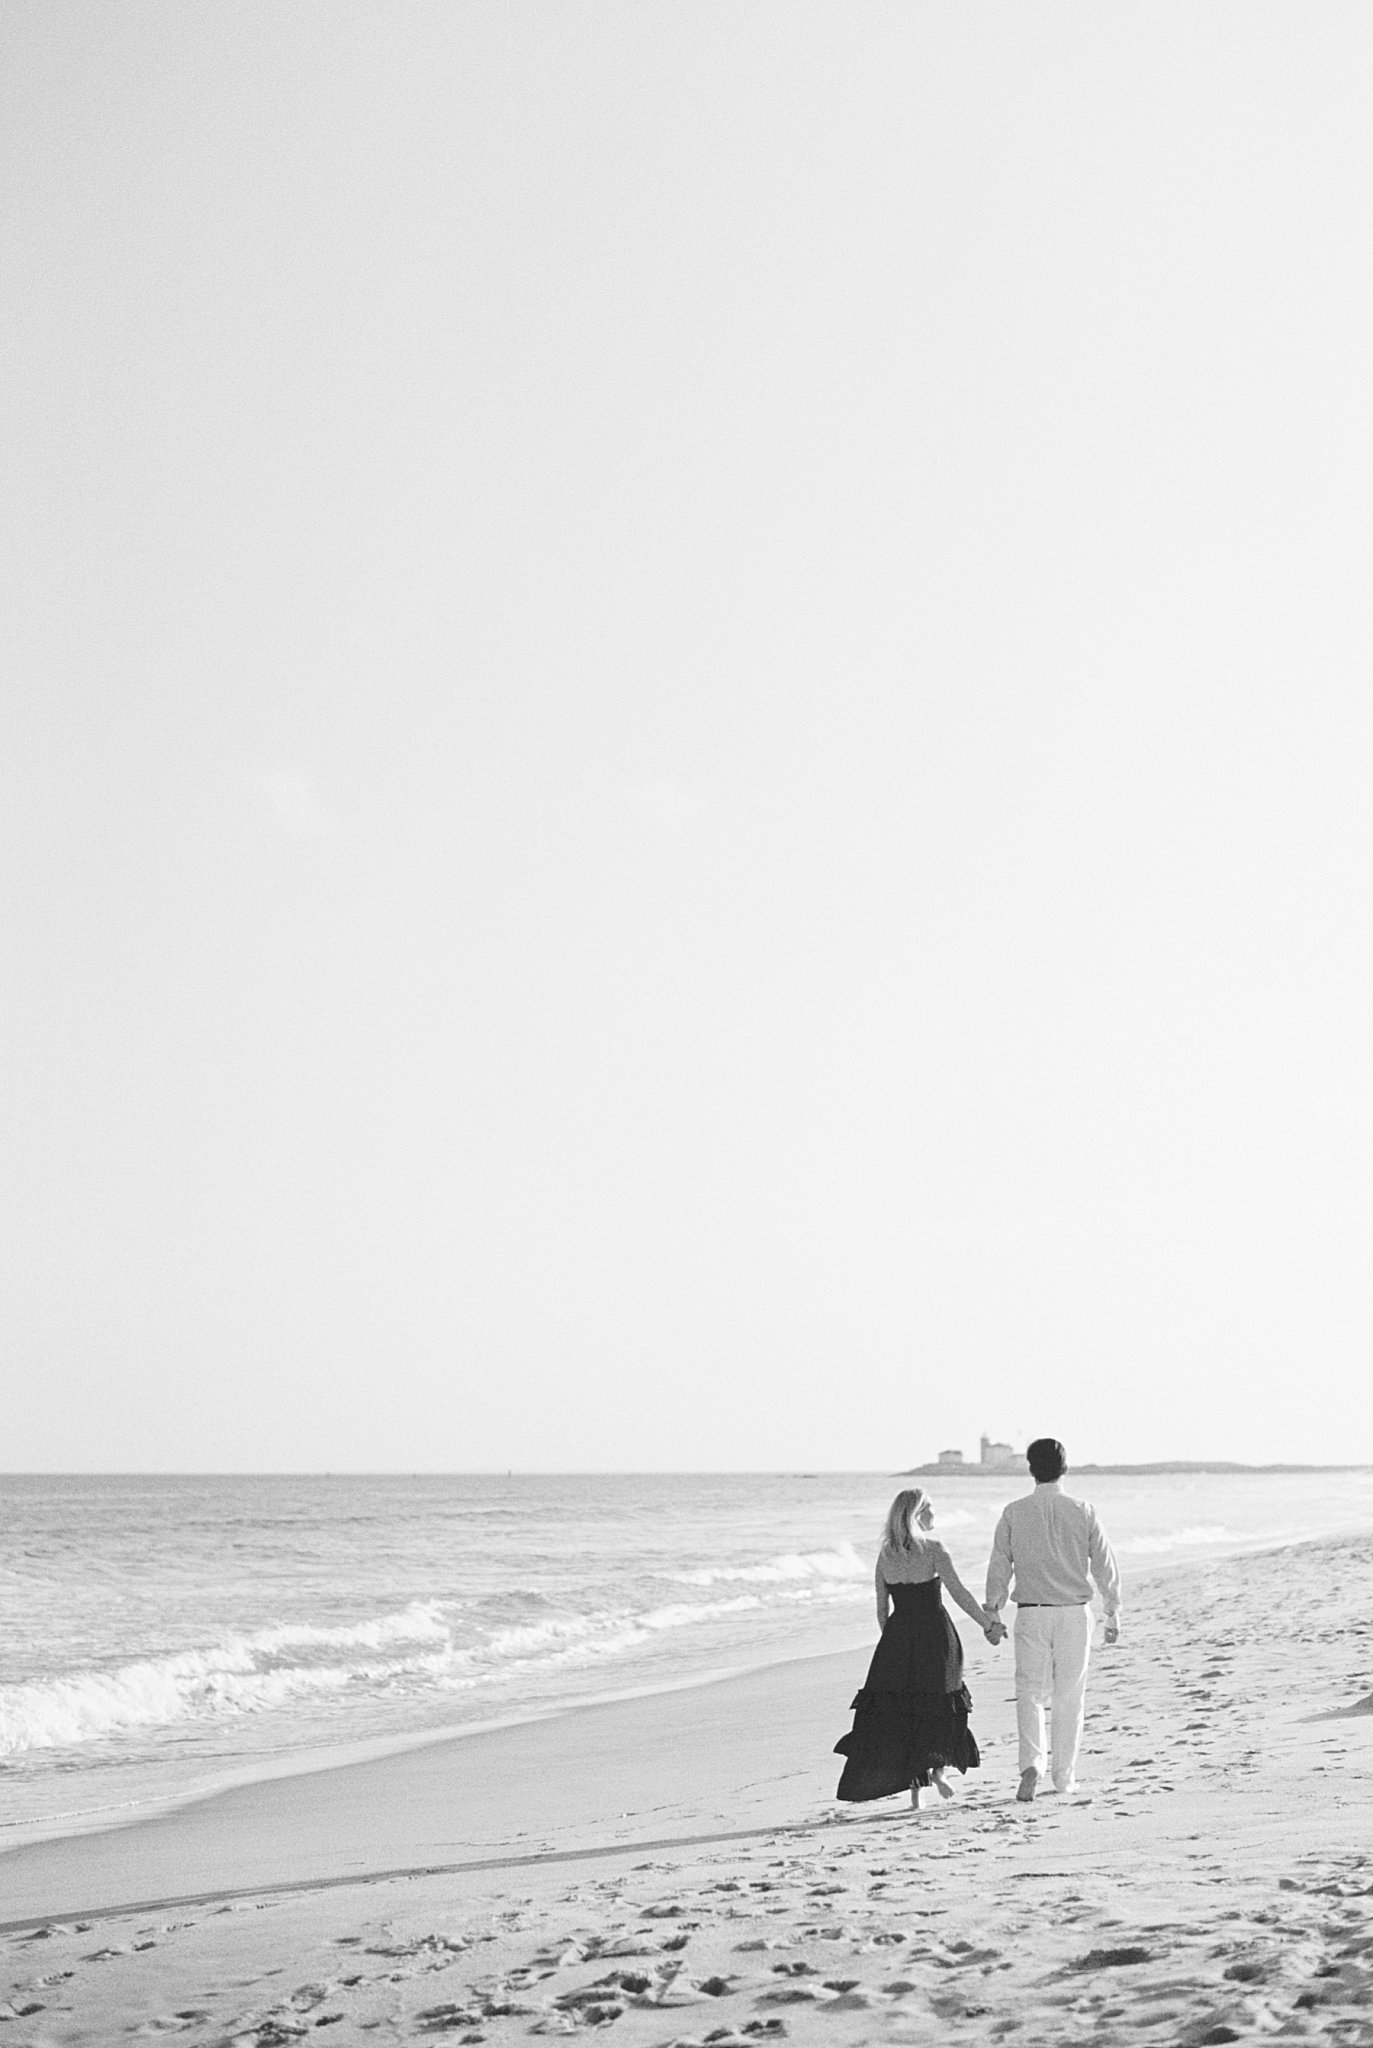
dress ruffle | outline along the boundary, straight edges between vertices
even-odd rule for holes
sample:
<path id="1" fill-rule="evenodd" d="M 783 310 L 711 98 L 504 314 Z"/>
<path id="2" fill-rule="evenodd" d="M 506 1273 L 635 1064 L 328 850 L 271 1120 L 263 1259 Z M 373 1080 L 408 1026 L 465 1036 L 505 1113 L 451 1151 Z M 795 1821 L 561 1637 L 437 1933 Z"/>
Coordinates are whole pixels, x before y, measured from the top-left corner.
<path id="1" fill-rule="evenodd" d="M 892 1608 L 870 1664 L 866 1682 L 853 1699 L 854 1727 L 834 1747 L 847 1761 L 835 1796 L 845 1801 L 865 1801 L 903 1792 L 915 1784 L 928 1784 L 935 1768 L 953 1768 L 963 1773 L 980 1765 L 980 1755 L 968 1721 L 973 1703 L 964 1682 L 961 1642 L 943 1606 L 938 1579 L 917 1584 L 891 1584 Z"/>
<path id="2" fill-rule="evenodd" d="M 973 1702 L 965 1685 L 952 1694 L 887 1693 L 864 1686 L 853 1699 L 854 1728 L 834 1746 L 847 1760 L 836 1794 L 840 1800 L 865 1801 L 901 1793 L 915 1784 L 928 1784 L 934 1768 L 956 1768 L 961 1774 L 980 1766 L 980 1753 L 968 1722 Z"/>

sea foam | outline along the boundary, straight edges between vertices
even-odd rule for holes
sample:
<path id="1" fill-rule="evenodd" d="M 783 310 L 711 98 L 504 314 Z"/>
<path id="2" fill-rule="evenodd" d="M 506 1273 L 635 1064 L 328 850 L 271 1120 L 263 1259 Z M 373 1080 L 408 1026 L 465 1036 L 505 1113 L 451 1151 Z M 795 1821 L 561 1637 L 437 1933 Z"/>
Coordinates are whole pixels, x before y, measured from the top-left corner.
<path id="1" fill-rule="evenodd" d="M 646 1607 L 606 1606 L 484 1629 L 465 1622 L 460 1603 L 446 1616 L 443 1602 L 415 1602 L 399 1611 L 348 1625 L 278 1624 L 197 1648 L 122 1664 L 109 1670 L 78 1670 L 36 1683 L 0 1687 L 0 1757 L 81 1745 L 188 1722 L 255 1714 L 353 1688 L 371 1693 L 433 1689 L 446 1694 L 528 1681 L 531 1676 L 625 1656 L 671 1633 L 722 1623 L 767 1604 L 758 1593 L 741 1593 L 725 1598 L 665 1603 Z"/>
<path id="2" fill-rule="evenodd" d="M 1244 1535 L 1223 1525 L 1196 1525 L 1162 1533 L 1148 1534 L 1116 1541 L 1113 1547 L 1122 1555 L 1164 1555 L 1175 1550 L 1214 1544 L 1244 1542 Z"/>
<path id="3" fill-rule="evenodd" d="M 242 1714 L 279 1706 L 302 1694 L 337 1691 L 354 1683 L 384 1681 L 434 1665 L 433 1654 L 396 1654 L 406 1645 L 444 1645 L 439 1664 L 448 1656 L 449 1634 L 433 1603 L 415 1603 L 397 1612 L 349 1626 L 278 1625 L 244 1636 L 227 1636 L 218 1644 L 123 1664 L 110 1670 L 79 1670 L 39 1683 L 0 1687 L 0 1757 L 31 1750 L 78 1745 L 134 1731 L 227 1713 Z M 391 1656 L 345 1654 L 392 1651 Z"/>
<path id="4" fill-rule="evenodd" d="M 678 1583 L 701 1586 L 735 1582 L 742 1583 L 775 1584 L 812 1580 L 848 1581 L 870 1578 L 873 1561 L 862 1557 L 852 1543 L 836 1547 L 809 1552 L 788 1552 L 755 1564 L 730 1564 L 670 1573 L 669 1577 Z"/>
<path id="5" fill-rule="evenodd" d="M 0 1480 L 6 1514 L 5 1635 L 0 1670 L 0 1776 L 4 1829 L 61 1828 L 70 1812 L 124 1810 L 303 1756 L 571 1706 L 618 1688 L 682 1683 L 723 1669 L 839 1648 L 867 1656 L 872 1562 L 899 1474 L 701 1475 L 14 1477 Z M 1127 1570 L 1168 1570 L 1229 1547 L 1307 1540 L 1332 1530 L 1373 1526 L 1373 1472 L 1092 1476 L 1089 1490 Z M 937 1481 L 936 1522 L 968 1584 L 976 1587 L 1006 1488 L 971 1474 Z M 1150 1596 L 1142 1578 L 1130 1604 Z"/>

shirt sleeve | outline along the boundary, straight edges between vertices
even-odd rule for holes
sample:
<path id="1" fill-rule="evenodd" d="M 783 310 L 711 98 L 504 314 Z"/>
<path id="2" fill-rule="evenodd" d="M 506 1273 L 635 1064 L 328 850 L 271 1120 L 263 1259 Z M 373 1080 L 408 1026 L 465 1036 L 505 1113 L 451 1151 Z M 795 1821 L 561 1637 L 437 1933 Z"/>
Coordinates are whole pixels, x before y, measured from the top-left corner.
<path id="1" fill-rule="evenodd" d="M 1121 1604 L 1120 1575 L 1113 1551 L 1092 1509 L 1089 1514 L 1089 1558 L 1092 1575 L 1102 1596 L 1107 1617 L 1119 1614 Z"/>
<path id="2" fill-rule="evenodd" d="M 986 1582 L 986 1605 L 999 1611 L 1008 1598 L 1011 1581 L 1013 1563 L 1011 1549 L 1009 1510 L 1004 1510 L 996 1528 Z"/>

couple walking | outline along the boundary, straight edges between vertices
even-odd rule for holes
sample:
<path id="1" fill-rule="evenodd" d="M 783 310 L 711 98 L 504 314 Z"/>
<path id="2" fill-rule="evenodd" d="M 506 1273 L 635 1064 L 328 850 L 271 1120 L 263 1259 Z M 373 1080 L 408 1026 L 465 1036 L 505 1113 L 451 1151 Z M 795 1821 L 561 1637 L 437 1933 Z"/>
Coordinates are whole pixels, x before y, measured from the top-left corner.
<path id="1" fill-rule="evenodd" d="M 847 1759 L 836 1796 L 858 1802 L 910 1790 L 912 1806 L 921 1807 L 930 1793 L 954 1797 L 944 1772 L 978 1767 L 981 1759 L 969 1723 L 972 1700 L 963 1681 L 962 1645 L 942 1603 L 941 1586 L 995 1645 L 1008 1633 L 999 1615 L 1009 1596 L 1017 1607 L 1014 1641 L 1021 1802 L 1032 1801 L 1051 1764 L 1044 1716 L 1049 1710 L 1053 1785 L 1058 1792 L 1073 1790 L 1093 1627 L 1092 1580 L 1104 1598 L 1107 1643 L 1119 1639 L 1120 1583 L 1116 1561 L 1091 1505 L 1062 1492 L 1067 1455 L 1058 1441 L 1042 1437 L 1026 1451 L 1035 1491 L 1008 1504 L 996 1526 L 983 1605 L 961 1583 L 945 1545 L 931 1535 L 933 1506 L 919 1487 L 898 1494 L 890 1510 L 875 1571 L 879 1638 L 865 1683 L 853 1701 L 854 1727 L 835 1747 Z"/>

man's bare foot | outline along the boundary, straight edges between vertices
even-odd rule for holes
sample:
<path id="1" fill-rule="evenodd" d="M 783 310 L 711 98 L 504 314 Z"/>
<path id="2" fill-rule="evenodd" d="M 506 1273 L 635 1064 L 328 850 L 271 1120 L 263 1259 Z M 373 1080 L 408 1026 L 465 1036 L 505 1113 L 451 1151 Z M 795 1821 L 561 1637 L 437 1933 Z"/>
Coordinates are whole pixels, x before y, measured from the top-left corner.
<path id="1" fill-rule="evenodd" d="M 1040 1774 L 1033 1766 L 1022 1772 L 1019 1786 L 1015 1796 L 1018 1803 L 1030 1803 L 1035 1799 Z"/>
<path id="2" fill-rule="evenodd" d="M 948 1801 L 954 1799 L 956 1795 L 955 1788 L 947 1783 L 943 1770 L 937 1770 L 932 1773 L 934 1788 L 942 1800 Z"/>

